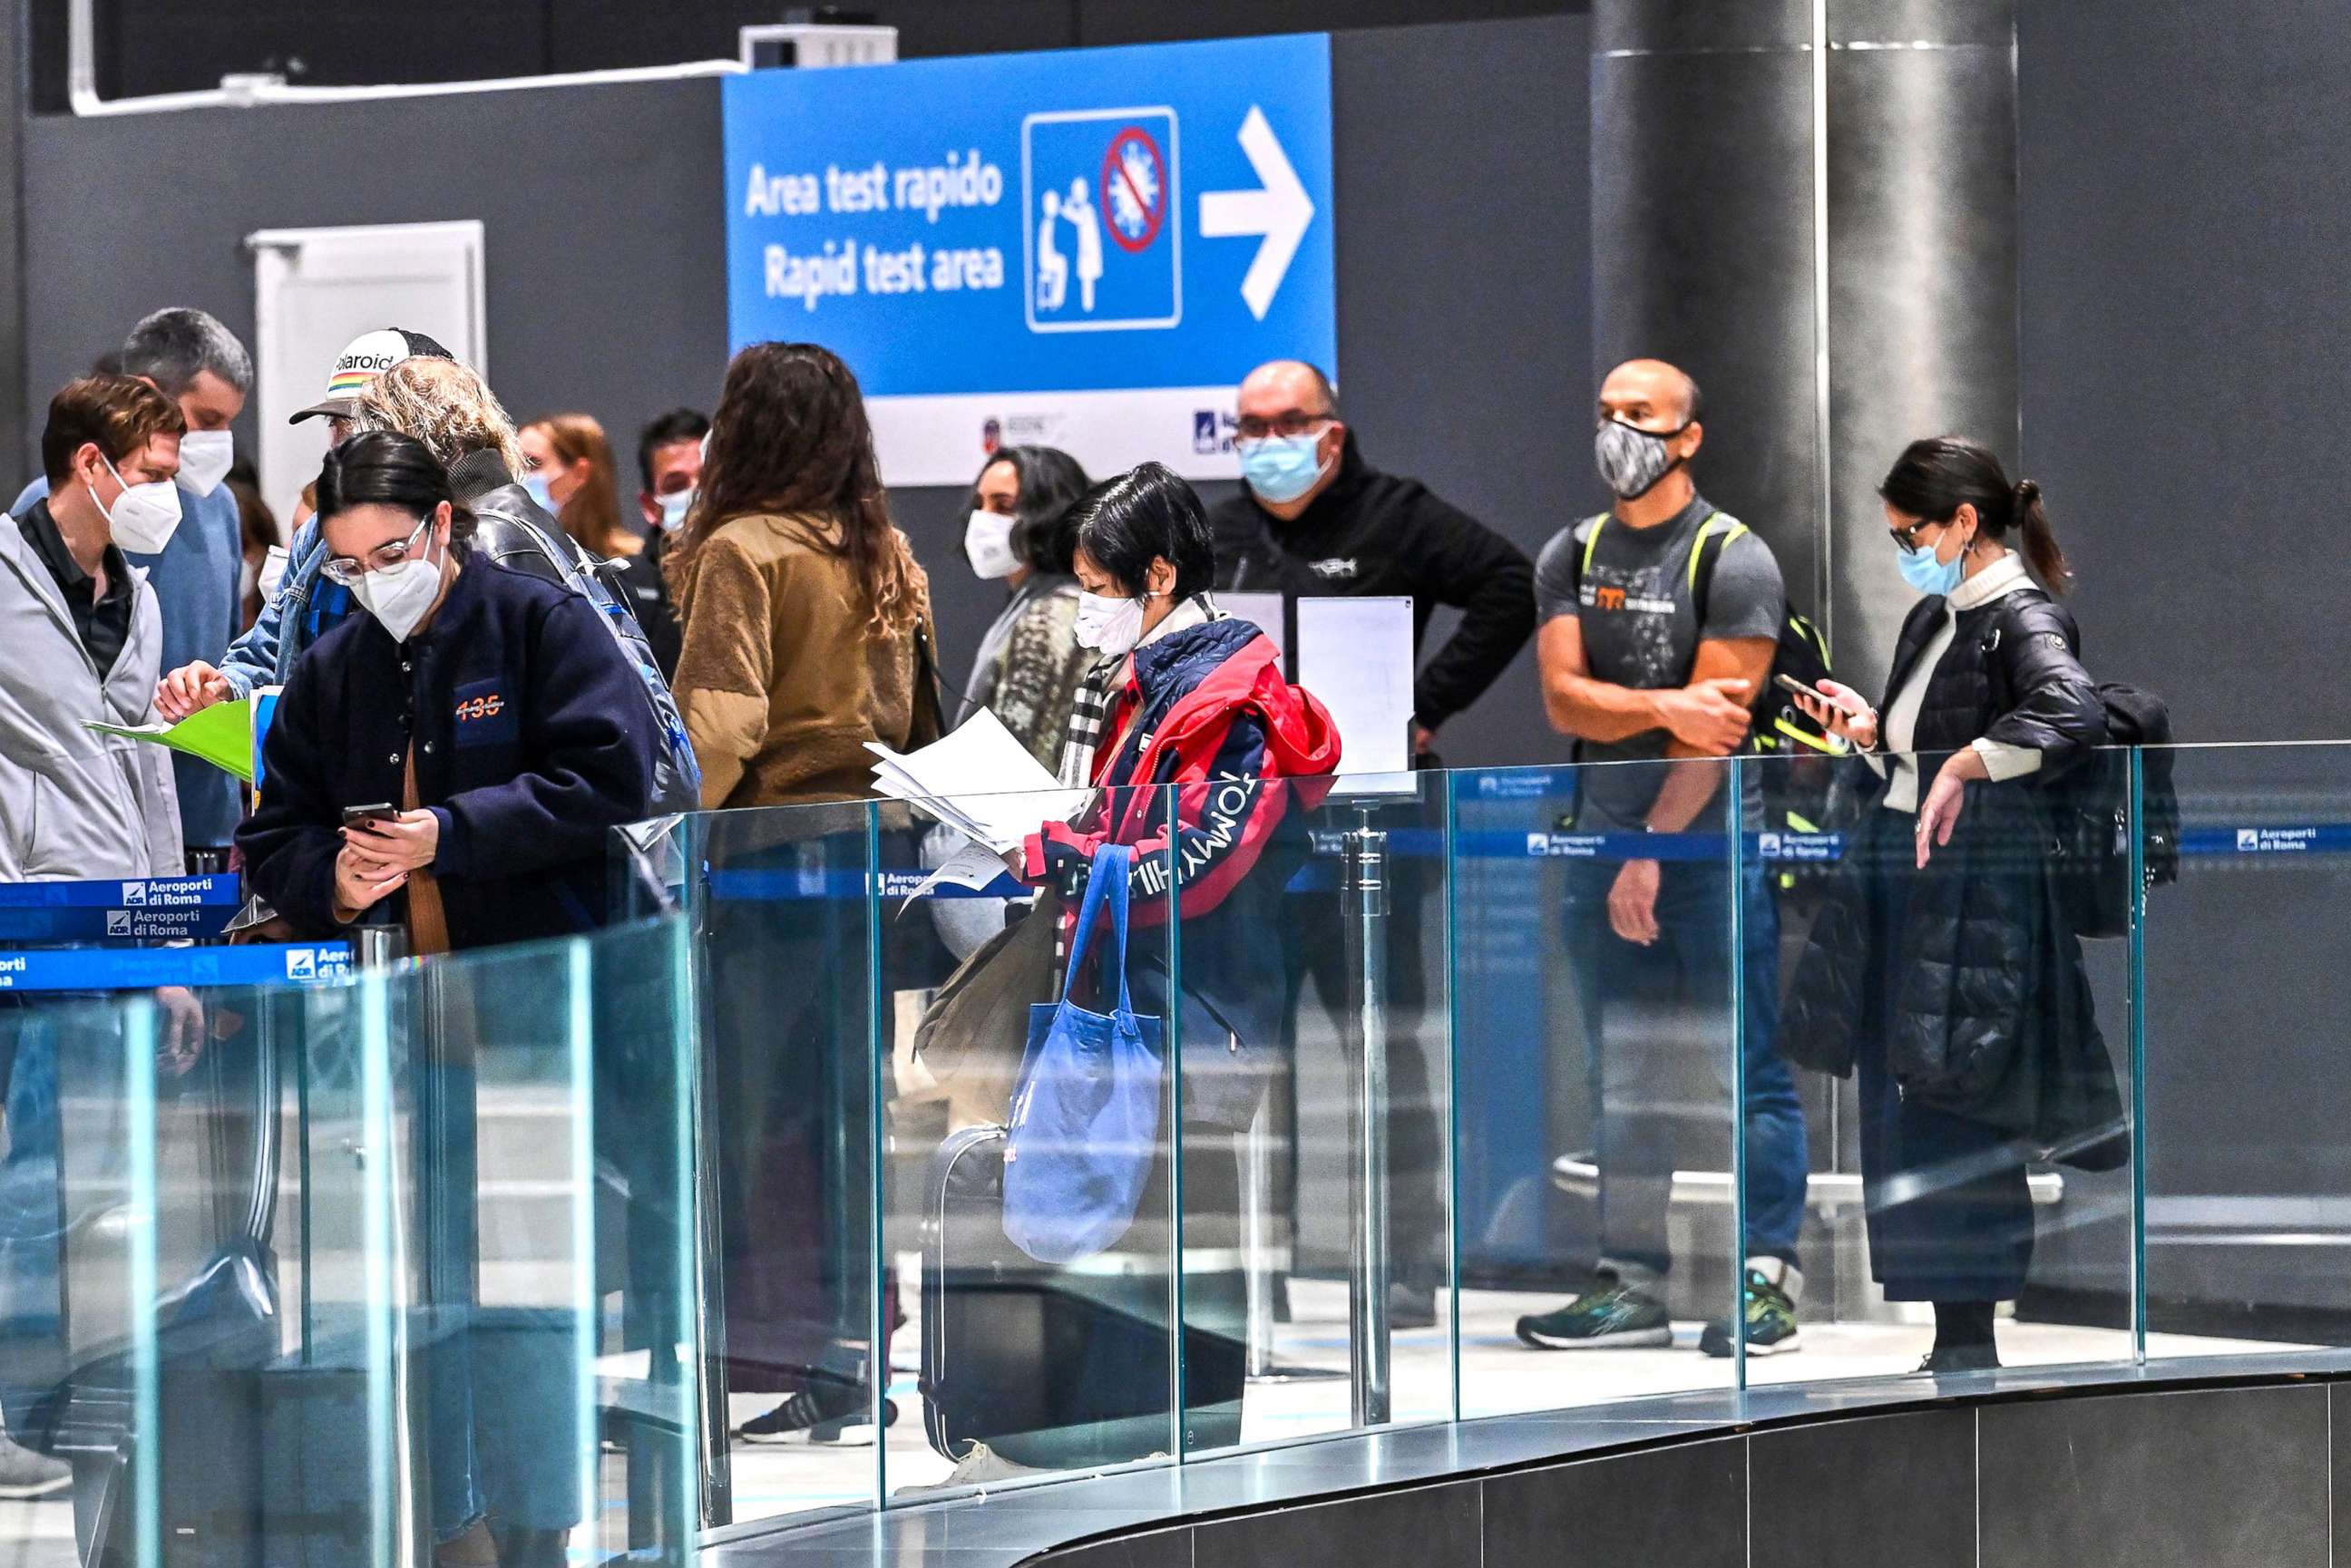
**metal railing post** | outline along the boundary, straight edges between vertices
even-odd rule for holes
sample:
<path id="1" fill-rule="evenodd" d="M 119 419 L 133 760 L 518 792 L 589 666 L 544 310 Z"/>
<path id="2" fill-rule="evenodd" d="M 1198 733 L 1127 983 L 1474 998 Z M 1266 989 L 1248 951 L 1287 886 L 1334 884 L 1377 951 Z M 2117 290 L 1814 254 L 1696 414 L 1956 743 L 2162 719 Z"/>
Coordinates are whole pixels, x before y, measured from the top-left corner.
<path id="1" fill-rule="evenodd" d="M 1252 1380 L 1267 1377 L 1273 1370 L 1272 1269 L 1270 1255 L 1271 1179 L 1267 1145 L 1270 1097 L 1261 1101 L 1242 1142 L 1243 1235 L 1247 1323 L 1246 1375 Z"/>
<path id="2" fill-rule="evenodd" d="M 1386 1424 L 1391 1409 L 1389 1303 L 1387 994 L 1386 959 L 1390 884 L 1387 833 L 1373 825 L 1373 806 L 1360 804 L 1358 826 L 1346 834 L 1342 899 L 1351 977 L 1351 1066 L 1355 1113 L 1351 1122 L 1350 1394 L 1352 1424 L 1360 1427 Z"/>
<path id="3" fill-rule="evenodd" d="M 406 932 L 402 926 L 384 925 L 369 925 L 353 927 L 353 955 L 358 967 L 364 970 L 381 970 L 397 963 L 406 956 Z"/>

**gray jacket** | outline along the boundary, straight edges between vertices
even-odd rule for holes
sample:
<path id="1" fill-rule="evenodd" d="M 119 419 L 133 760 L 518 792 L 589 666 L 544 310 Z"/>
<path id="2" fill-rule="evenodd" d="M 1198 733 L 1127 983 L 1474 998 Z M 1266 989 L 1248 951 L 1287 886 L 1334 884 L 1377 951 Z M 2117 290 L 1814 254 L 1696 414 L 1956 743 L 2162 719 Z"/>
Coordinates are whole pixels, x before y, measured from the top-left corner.
<path id="1" fill-rule="evenodd" d="M 86 719 L 129 725 L 151 722 L 162 650 L 161 615 L 144 570 L 131 568 L 134 605 L 126 644 L 104 679 L 79 641 L 64 598 L 45 564 L 13 523 L 0 524 L 0 881 L 178 876 L 185 871 L 170 750 L 156 744 L 99 735 L 83 727 Z"/>

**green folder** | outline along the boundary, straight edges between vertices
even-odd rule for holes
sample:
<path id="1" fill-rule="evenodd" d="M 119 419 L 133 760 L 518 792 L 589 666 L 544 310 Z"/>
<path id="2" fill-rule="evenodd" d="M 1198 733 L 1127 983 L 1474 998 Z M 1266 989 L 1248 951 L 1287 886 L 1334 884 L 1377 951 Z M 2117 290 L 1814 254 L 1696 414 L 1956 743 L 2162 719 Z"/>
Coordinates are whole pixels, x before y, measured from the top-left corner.
<path id="1" fill-rule="evenodd" d="M 84 727 L 93 732 L 158 743 L 214 765 L 248 784 L 255 778 L 249 700 L 214 704 L 175 725 L 152 724 L 127 727 L 84 720 Z"/>

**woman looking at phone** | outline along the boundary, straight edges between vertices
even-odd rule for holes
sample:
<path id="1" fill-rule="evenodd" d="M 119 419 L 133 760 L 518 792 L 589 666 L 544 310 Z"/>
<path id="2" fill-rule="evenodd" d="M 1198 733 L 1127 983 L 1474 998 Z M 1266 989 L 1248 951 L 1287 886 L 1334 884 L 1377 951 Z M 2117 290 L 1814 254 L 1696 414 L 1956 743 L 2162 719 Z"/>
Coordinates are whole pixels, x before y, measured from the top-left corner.
<path id="1" fill-rule="evenodd" d="M 316 485 L 328 580 L 347 588 L 360 608 L 306 651 L 291 674 L 266 738 L 261 804 L 237 834 L 251 883 L 305 937 L 325 936 L 381 907 L 395 912 L 417 954 L 580 932 L 602 923 L 609 830 L 649 813 L 655 744 L 636 694 L 641 677 L 585 598 L 470 554 L 474 517 L 428 449 L 408 435 L 373 431 L 352 436 L 329 453 Z"/>
<path id="2" fill-rule="evenodd" d="M 637 668 L 590 601 L 561 585 L 507 569 L 471 550 L 475 517 L 430 450 L 408 434 L 371 431 L 329 451 L 316 485 L 323 578 L 347 590 L 358 607 L 298 656 L 267 734 L 259 807 L 237 835 L 250 883 L 303 937 L 326 936 L 356 921 L 397 921 L 419 956 L 580 932 L 602 924 L 609 830 L 650 811 L 656 747 Z M 431 1326 L 417 1356 L 431 1456 L 425 1501 L 438 1563 L 559 1563 L 580 1513 L 577 1491 L 543 1456 L 579 1451 L 560 1333 L 535 1322 L 478 1332 L 479 1219 L 476 1058 L 516 1041 L 538 1042 L 501 992 L 461 967 L 426 988 L 426 1044 L 412 1056 L 416 1207 L 429 1218 L 418 1252 L 418 1289 Z"/>
<path id="3" fill-rule="evenodd" d="M 1837 1073 L 1859 1070 L 1864 1173 L 1873 1272 L 1890 1300 L 1931 1301 L 1938 1330 L 1925 1372 L 1995 1367 L 1994 1308 L 2022 1292 L 2034 1242 L 2026 1163 L 2098 1129 L 2082 1124 L 2084 1104 L 2119 1108 L 2074 932 L 2057 915 L 2047 856 L 2044 795 L 2064 771 L 2106 737 L 2103 707 L 2079 657 L 2075 622 L 2053 598 L 2072 578 L 2032 481 L 2010 484 L 1995 455 L 1974 442 L 1942 436 L 1912 443 L 1879 489 L 1904 580 L 1923 596 L 1903 622 L 1882 707 L 1833 680 L 1795 700 L 1817 722 L 1858 746 L 1876 775 L 1869 802 L 1799 967 L 1782 1040 L 1795 1059 Z"/>

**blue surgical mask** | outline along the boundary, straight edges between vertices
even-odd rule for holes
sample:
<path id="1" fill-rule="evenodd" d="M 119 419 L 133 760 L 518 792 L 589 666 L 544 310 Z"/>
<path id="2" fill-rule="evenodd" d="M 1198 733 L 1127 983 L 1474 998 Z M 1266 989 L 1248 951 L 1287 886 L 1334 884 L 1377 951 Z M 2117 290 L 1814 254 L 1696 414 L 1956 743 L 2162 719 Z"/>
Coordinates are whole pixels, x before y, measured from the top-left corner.
<path id="1" fill-rule="evenodd" d="M 1922 547 L 1917 549 L 1898 550 L 1898 564 L 1904 580 L 1922 594 L 1947 596 L 1959 585 L 1964 577 L 1965 557 L 1964 551 L 1947 562 L 1938 560 L 1933 548 Z"/>
<path id="2" fill-rule="evenodd" d="M 524 475 L 520 482 L 522 487 L 538 506 L 551 514 L 559 510 L 552 496 L 547 480 L 543 475 L 536 471 Z"/>
<path id="3" fill-rule="evenodd" d="M 1279 505 L 1295 501 L 1309 492 L 1322 476 L 1326 467 L 1315 456 L 1320 434 L 1302 434 L 1293 436 L 1270 435 L 1253 439 L 1244 438 L 1236 443 L 1243 476 L 1250 489 L 1262 499 Z"/>

